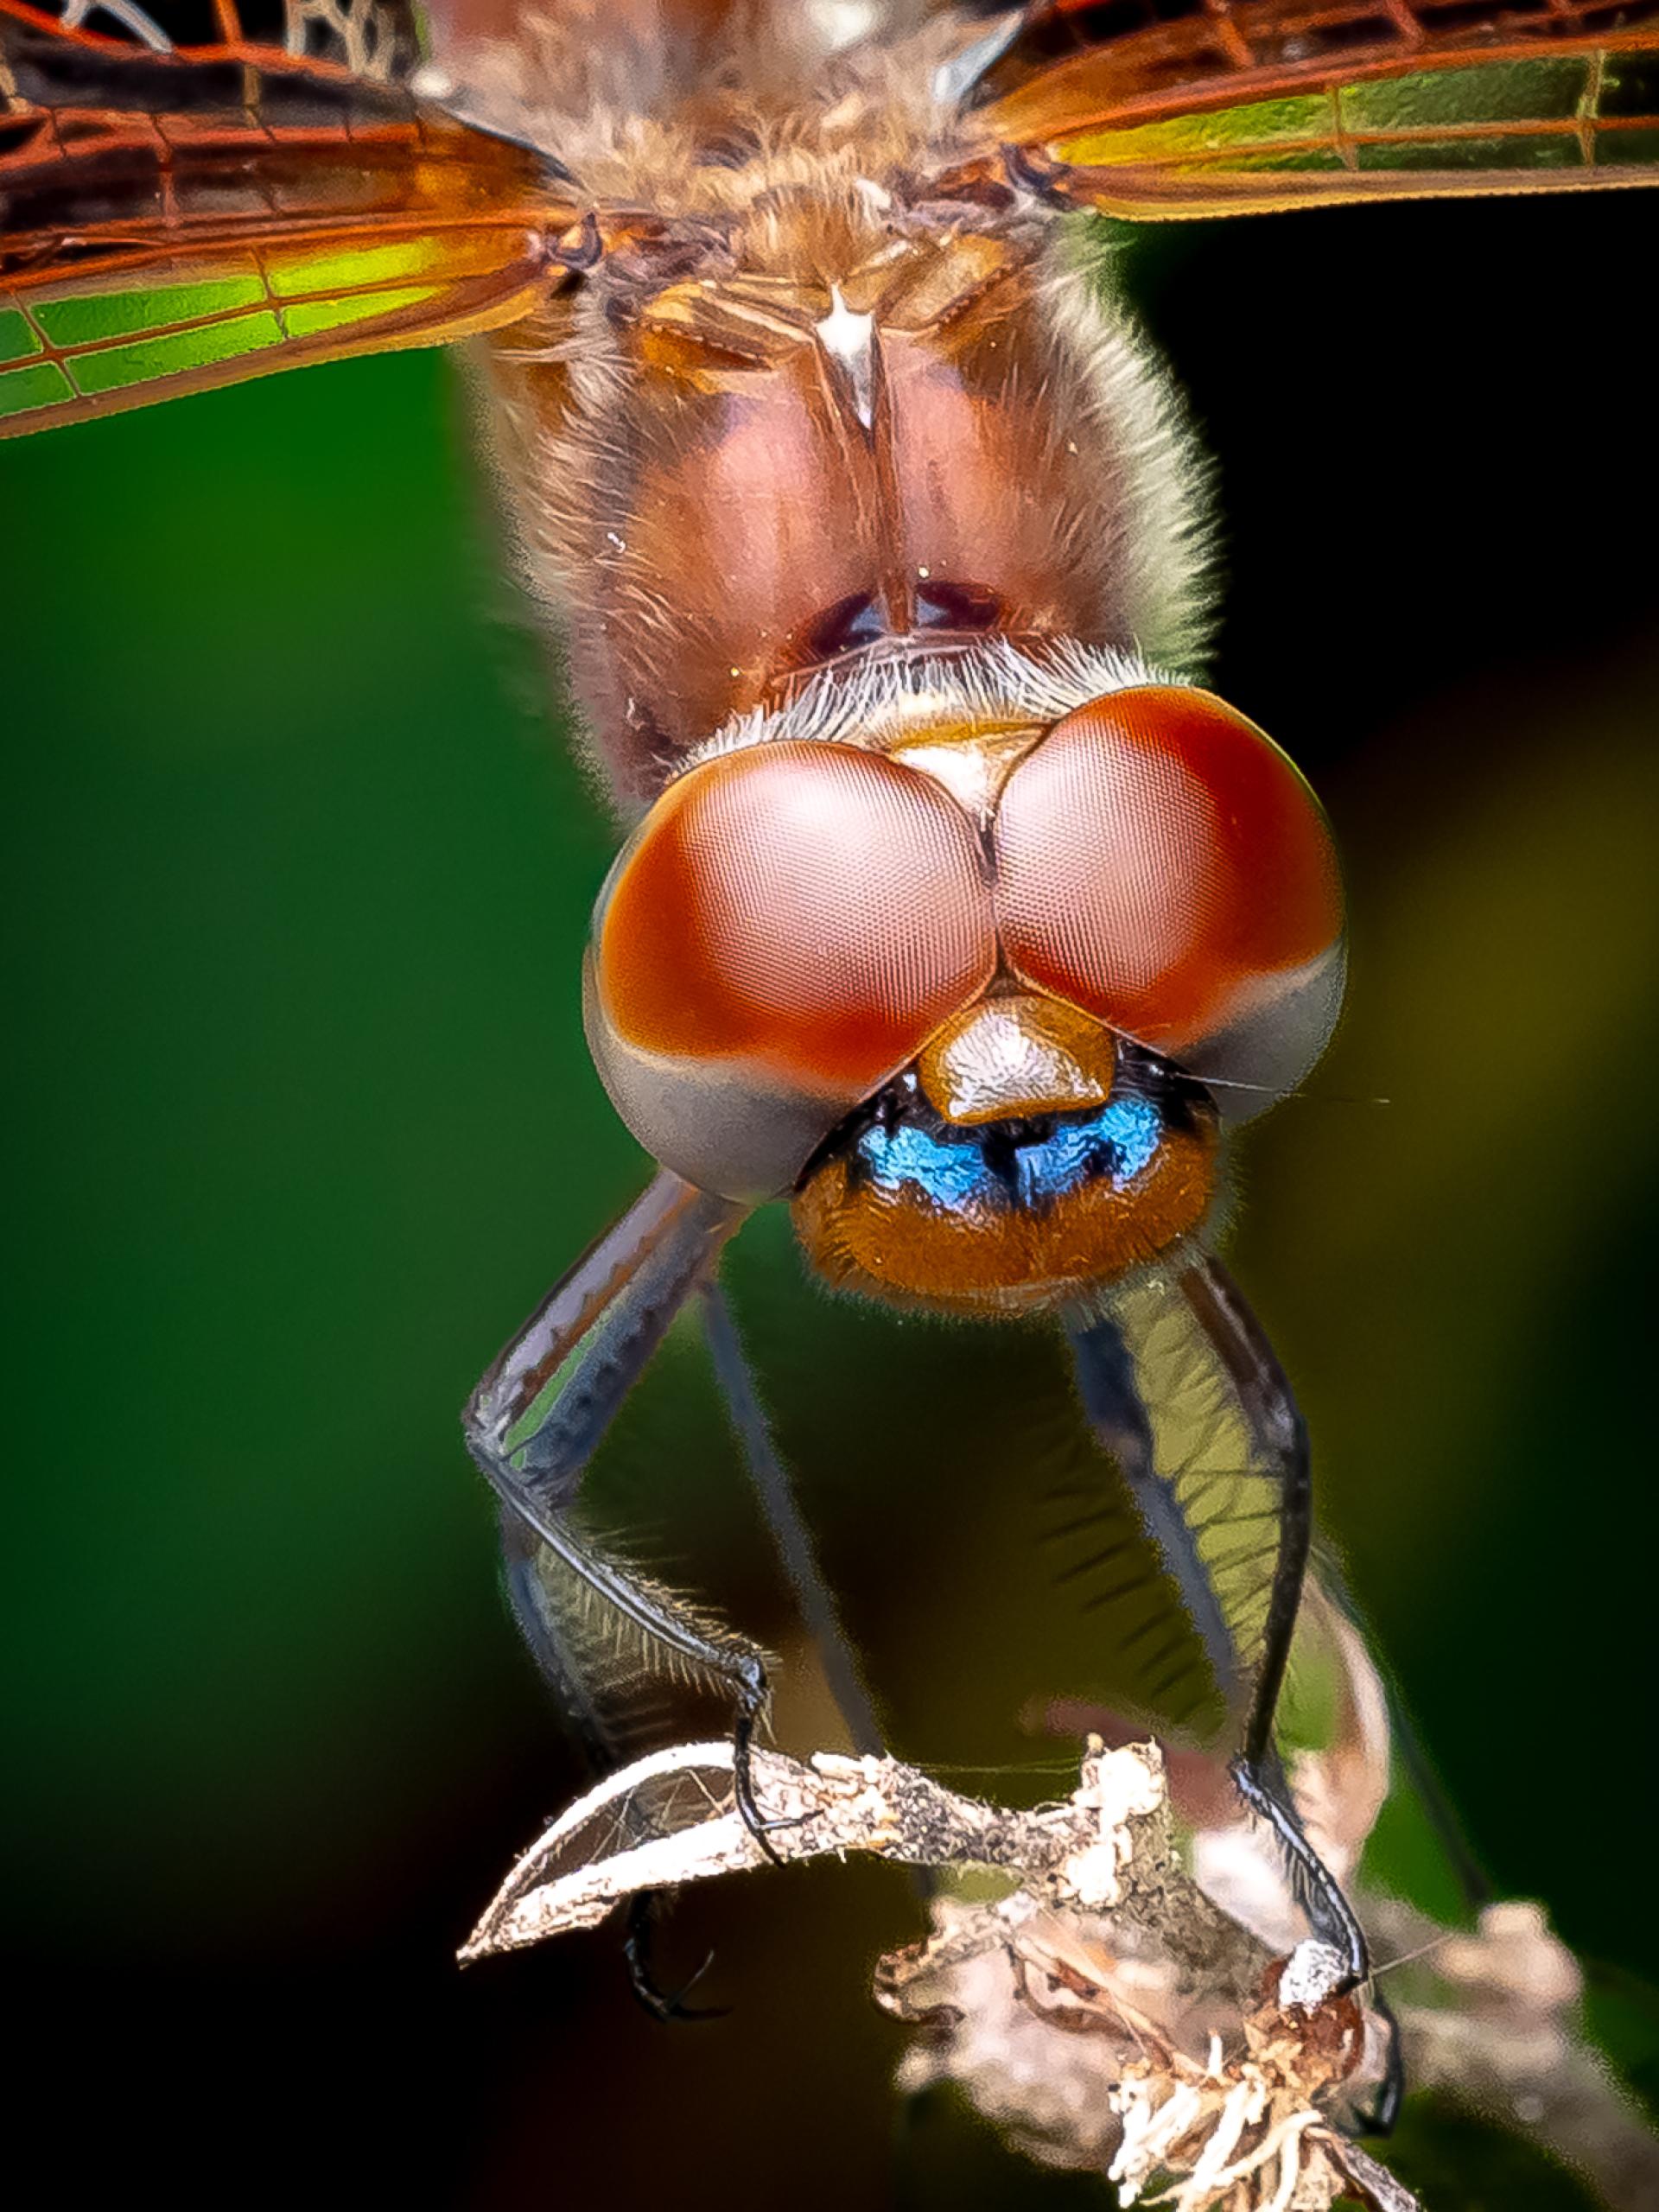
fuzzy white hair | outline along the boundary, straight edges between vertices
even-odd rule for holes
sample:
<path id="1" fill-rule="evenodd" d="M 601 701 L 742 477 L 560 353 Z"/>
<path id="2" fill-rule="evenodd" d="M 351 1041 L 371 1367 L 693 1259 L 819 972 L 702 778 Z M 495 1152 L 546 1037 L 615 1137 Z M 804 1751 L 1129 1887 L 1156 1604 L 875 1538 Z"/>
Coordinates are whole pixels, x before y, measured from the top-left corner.
<path id="1" fill-rule="evenodd" d="M 1090 435 L 1116 463 L 1116 486 L 1108 556 L 1118 565 L 1117 601 L 1128 610 L 1134 649 L 1192 681 L 1202 676 L 1211 650 L 1218 567 L 1212 466 L 1198 440 L 1185 401 L 1159 354 L 1139 328 L 1123 300 L 1119 270 L 1121 256 L 1091 214 L 1065 223 L 1047 257 L 1039 306 L 1051 336 L 1081 372 Z"/>
<path id="2" fill-rule="evenodd" d="M 1181 678 L 1153 667 L 1133 652 L 1065 640 L 1043 645 L 1020 644 L 997 635 L 976 645 L 903 656 L 861 658 L 819 671 L 785 704 L 735 716 L 676 766 L 678 774 L 711 758 L 766 743 L 810 741 L 882 749 L 944 720 L 1011 723 L 1053 721 L 1090 701 L 1124 689 L 1152 683 L 1177 684 Z"/>

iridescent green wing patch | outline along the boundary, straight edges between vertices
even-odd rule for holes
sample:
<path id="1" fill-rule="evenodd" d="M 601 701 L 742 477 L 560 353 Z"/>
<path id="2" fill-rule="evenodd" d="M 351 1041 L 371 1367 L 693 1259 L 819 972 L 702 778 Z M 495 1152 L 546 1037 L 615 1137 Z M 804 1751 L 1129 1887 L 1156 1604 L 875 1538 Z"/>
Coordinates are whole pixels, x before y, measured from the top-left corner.
<path id="1" fill-rule="evenodd" d="M 1463 0 L 1177 0 L 1175 10 L 1127 20 L 1124 10 L 1071 3 L 1016 41 L 987 69 L 971 97 L 971 127 L 1003 144 L 1018 143 L 1058 194 L 1132 218 L 1199 216 L 1374 198 L 1584 188 L 1659 181 L 1659 0 L 1611 8 L 1586 0 L 1526 0 L 1475 11 Z"/>
<path id="2" fill-rule="evenodd" d="M 93 415 L 320 358 L 442 341 L 527 314 L 546 288 L 546 270 L 539 233 L 520 223 L 418 232 L 365 246 L 335 237 L 289 244 L 233 245 L 175 257 L 147 257 L 142 267 L 38 277 L 27 285 L 0 285 L 0 434 Z"/>
<path id="3" fill-rule="evenodd" d="M 73 6 L 60 19 L 22 0 L 0 0 L 0 435 L 80 418 L 317 359 L 437 342 L 520 318 L 558 278 L 548 244 L 575 213 L 543 161 L 421 104 L 400 81 L 416 54 L 404 6 L 383 0 L 340 19 L 353 35 L 295 41 L 287 13 L 259 26 L 287 43 L 262 45 L 245 22 L 249 1 L 214 0 L 219 20 L 238 35 L 213 47 L 174 44 L 185 16 L 162 0 L 110 14 L 119 35 L 91 33 Z"/>

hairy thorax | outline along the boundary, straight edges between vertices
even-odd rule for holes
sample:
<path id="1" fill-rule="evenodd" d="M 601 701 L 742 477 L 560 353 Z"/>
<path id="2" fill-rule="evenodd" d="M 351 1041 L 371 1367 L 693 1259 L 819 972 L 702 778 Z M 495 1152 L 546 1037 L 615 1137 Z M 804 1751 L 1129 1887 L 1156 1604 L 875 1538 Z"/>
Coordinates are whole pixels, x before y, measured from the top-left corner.
<path id="1" fill-rule="evenodd" d="M 493 452 L 531 588 L 567 633 L 574 685 L 595 753 L 624 807 L 648 799 L 711 733 L 848 655 L 987 637 L 1160 646 L 1173 595 L 1147 510 L 1180 507 L 1179 458 L 1154 377 L 1092 304 L 1089 276 L 1058 259 L 1051 224 L 1035 222 L 1005 183 L 965 171 L 947 200 L 912 197 L 903 130 L 866 109 L 863 130 L 828 126 L 773 143 L 754 124 L 747 147 L 705 138 L 701 168 L 647 214 L 619 205 L 566 245 L 572 280 L 535 321 L 492 340 Z M 651 151 L 637 133 L 626 149 L 630 169 Z M 684 157 L 664 142 L 663 169 Z"/>

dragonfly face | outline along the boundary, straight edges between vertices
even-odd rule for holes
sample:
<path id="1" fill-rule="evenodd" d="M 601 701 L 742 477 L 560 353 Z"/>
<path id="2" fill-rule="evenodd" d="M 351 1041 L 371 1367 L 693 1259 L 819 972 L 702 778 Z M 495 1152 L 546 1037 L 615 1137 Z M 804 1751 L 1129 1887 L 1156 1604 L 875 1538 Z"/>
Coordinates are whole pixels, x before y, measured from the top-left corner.
<path id="1" fill-rule="evenodd" d="M 700 1187 L 753 1201 L 797 1192 L 796 1217 L 809 1255 L 836 1282 L 963 1311 L 1054 1306 L 1118 1280 L 1200 1230 L 1215 1189 L 1218 1113 L 1193 1071 L 1256 1105 L 1296 1082 L 1326 1040 L 1341 994 L 1340 900 L 1324 817 L 1293 768 L 1261 734 L 1207 695 L 1178 686 L 1136 684 L 1089 700 L 1047 726 L 1019 721 L 1020 686 L 1056 679 L 1008 658 L 1003 715 L 957 722 L 967 672 L 948 667 L 896 704 L 859 703 L 859 674 L 840 676 L 842 711 L 863 745 L 789 737 L 814 725 L 810 698 L 784 712 L 765 738 L 709 757 L 674 780 L 628 842 L 601 901 L 588 974 L 589 1040 L 614 1102 L 650 1151 Z M 1070 681 L 1083 694 L 1103 675 L 1079 663 Z"/>
<path id="2" fill-rule="evenodd" d="M 1202 488 L 1168 391 L 1080 257 L 1074 210 L 1147 217 L 1643 181 L 1659 149 L 1659 21 L 1651 7 L 1389 8 L 1263 0 L 1119 13 L 1065 4 L 983 22 L 890 22 L 836 56 L 786 7 L 764 16 L 752 71 L 711 9 L 579 10 L 535 31 L 460 11 L 424 69 L 400 9 L 102 9 L 0 0 L 0 429 L 23 432 L 312 359 L 484 334 L 488 446 L 528 585 L 565 627 L 589 747 L 632 830 L 596 914 L 588 982 L 588 1035 L 613 1098 L 667 1172 L 560 1285 L 480 1387 L 468 1441 L 505 1506 L 510 1573 L 526 1633 L 597 1757 L 616 1747 L 588 1612 L 608 1608 L 639 1651 L 728 1687 L 744 1742 L 766 1701 L 760 1651 L 604 1556 L 574 1518 L 579 1482 L 625 1392 L 688 1299 L 708 1301 L 716 1359 L 753 1459 L 762 1438 L 712 1283 L 721 1250 L 755 1202 L 788 1193 L 810 1261 L 834 1281 L 949 1310 L 1059 1309 L 1092 1429 L 1122 1471 L 1223 1689 L 1249 1797 L 1304 1863 L 1319 1927 L 1359 1974 L 1363 1944 L 1287 1811 L 1271 1729 L 1308 1537 L 1306 1442 L 1282 1376 L 1226 1276 L 1205 1255 L 1224 1121 L 1293 1085 L 1328 1034 L 1341 990 L 1340 905 L 1327 831 L 1296 772 L 1250 723 L 1198 688 L 1205 603 Z M 1243 1430 L 1241 1479 L 1274 1499 L 1269 1579 L 1247 1598 L 1224 1573 L 1148 1405 L 1147 1304 L 1177 1311 Z"/>

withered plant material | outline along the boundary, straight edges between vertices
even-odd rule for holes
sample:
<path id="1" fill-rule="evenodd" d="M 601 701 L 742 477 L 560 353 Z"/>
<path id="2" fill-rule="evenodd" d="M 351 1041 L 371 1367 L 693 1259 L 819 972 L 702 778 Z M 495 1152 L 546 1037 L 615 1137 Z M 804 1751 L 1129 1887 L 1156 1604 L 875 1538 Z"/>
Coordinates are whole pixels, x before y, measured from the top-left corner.
<path id="1" fill-rule="evenodd" d="M 1243 1924 L 1219 1910 L 1187 1875 L 1175 1851 L 1160 1752 L 1141 1745 L 1085 1757 L 1078 1787 L 1065 1802 L 1029 1812 L 1007 1811 L 954 1793 L 899 1761 L 818 1755 L 804 1764 L 767 1751 L 754 1754 L 753 1783 L 775 1849 L 786 1859 L 859 1852 L 939 1869 L 996 1868 L 1009 1877 L 1007 1894 L 982 1905 L 940 1903 L 931 1938 L 877 1967 L 878 2001 L 924 2031 L 906 2063 L 906 2082 L 952 2078 L 979 2107 L 1049 2163 L 1109 2169 L 1128 2202 L 1154 2178 L 1177 2185 L 1182 2212 L 1329 2206 L 1345 2194 L 1394 2212 L 1414 2202 L 1377 2170 L 1373 2186 L 1338 2123 L 1375 2063 L 1360 2004 L 1329 1996 L 1338 1961 L 1324 1946 L 1309 1942 L 1277 1963 Z M 599 1785 L 550 1829 L 515 1867 L 461 1954 L 468 1961 L 595 1923 L 629 1894 L 766 1864 L 731 1799 L 732 1746 L 722 1741 L 655 1755 Z M 664 1817 L 671 1800 L 677 1827 L 642 1833 Z"/>
<path id="2" fill-rule="evenodd" d="M 988 1902 L 937 1899 L 925 1940 L 878 1963 L 876 2000 L 917 2031 L 899 2069 L 901 2088 L 947 2082 L 1038 2161 L 1110 2177 L 1123 2204 L 1165 2202 L 1185 2212 L 1319 2212 L 1339 2199 L 1409 2212 L 1416 2200 L 1344 2132 L 1381 2082 L 1389 2032 L 1369 2001 L 1332 1997 L 1335 1955 L 1306 1939 L 1276 1847 L 1238 1808 L 1224 1770 L 1186 1752 L 1176 1773 L 1192 1871 L 1175 1850 L 1164 1756 L 1149 1744 L 1105 1751 L 1095 1741 L 1070 1798 L 1032 1811 L 1011 1811 L 963 1796 L 893 1759 L 753 1753 L 753 1783 L 774 1851 L 785 1859 L 863 1853 L 941 1870 L 999 1869 L 1007 1887 Z M 1308 1835 L 1353 1894 L 1399 2021 L 1408 2082 L 1437 2089 L 1537 2143 L 1583 2177 L 1613 2212 L 1649 2212 L 1659 2204 L 1659 2141 L 1577 2024 L 1580 1972 L 1533 1904 L 1491 1905 L 1473 1931 L 1454 1932 L 1354 1885 L 1354 1871 L 1389 1784 L 1387 1705 L 1361 1637 L 1318 1592 L 1304 1625 L 1324 1637 L 1336 1669 L 1336 1713 L 1328 1743 L 1294 1759 L 1293 1780 Z M 599 1923 L 631 1894 L 768 1865 L 734 1804 L 732 1744 L 723 1739 L 662 1751 L 606 1779 L 555 1822 L 515 1866 L 461 1955 L 468 1961 Z"/>

